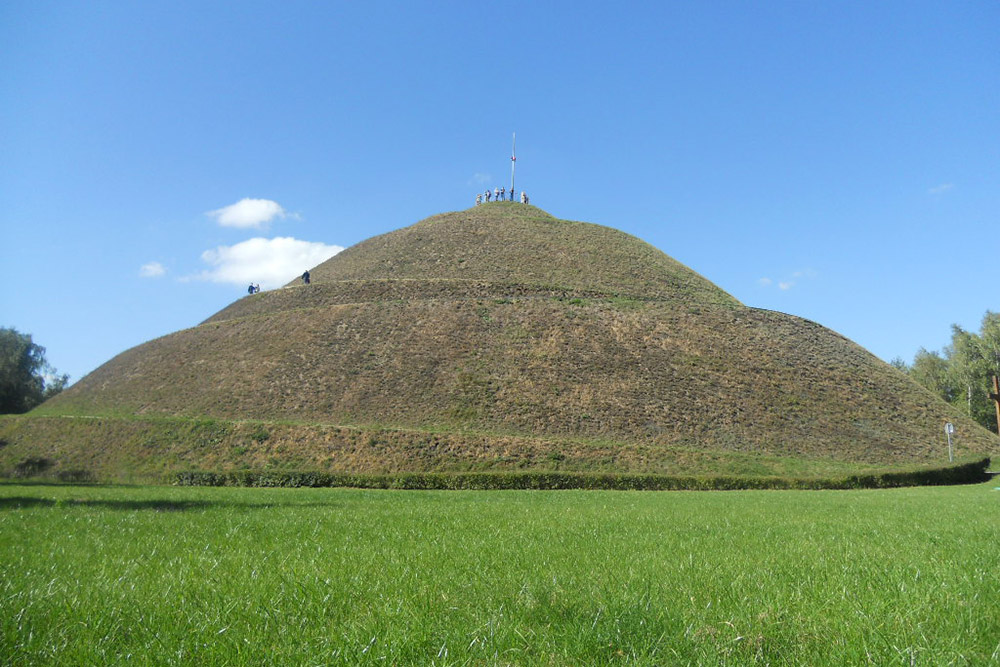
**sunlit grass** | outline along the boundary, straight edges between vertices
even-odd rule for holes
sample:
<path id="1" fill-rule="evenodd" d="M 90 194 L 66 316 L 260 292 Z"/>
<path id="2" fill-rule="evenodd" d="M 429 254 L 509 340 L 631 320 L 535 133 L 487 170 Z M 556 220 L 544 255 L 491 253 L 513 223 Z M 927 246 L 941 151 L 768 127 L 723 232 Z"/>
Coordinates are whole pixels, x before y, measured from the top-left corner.
<path id="1" fill-rule="evenodd" d="M 984 664 L 1000 658 L 998 493 L 988 486 L 837 492 L 422 492 L 322 489 L 0 486 L 0 654 L 5 664 L 669 664 Z"/>

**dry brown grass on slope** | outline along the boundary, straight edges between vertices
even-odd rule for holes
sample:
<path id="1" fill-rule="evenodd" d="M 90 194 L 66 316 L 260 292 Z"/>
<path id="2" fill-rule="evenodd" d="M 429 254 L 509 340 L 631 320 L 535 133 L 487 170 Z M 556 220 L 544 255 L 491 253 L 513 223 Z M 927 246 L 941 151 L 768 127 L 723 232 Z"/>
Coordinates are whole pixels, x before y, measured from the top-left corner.
<path id="1" fill-rule="evenodd" d="M 450 433 L 413 430 L 257 422 L 233 422 L 216 420 L 95 418 L 0 416 L 0 440 L 8 444 L 0 449 L 0 476 L 7 475 L 25 459 L 47 460 L 54 465 L 44 472 L 51 478 L 70 471 L 83 471 L 100 481 L 129 482 L 162 482 L 172 473 L 191 470 L 298 470 L 376 474 L 415 472 L 520 472 L 545 471 L 599 473 L 761 477 L 781 477 L 795 479 L 830 479 L 885 470 L 885 466 L 839 460 L 677 447 L 666 448 L 647 443 L 592 442 L 578 439 L 531 438 L 469 432 Z"/>
<path id="2" fill-rule="evenodd" d="M 425 280 L 415 279 L 388 279 L 384 280 L 356 280 L 334 281 L 308 285 L 294 284 L 279 290 L 273 290 L 243 297 L 207 319 L 204 323 L 214 323 L 236 318 L 271 314 L 284 311 L 372 302 L 421 300 L 425 299 L 444 300 L 557 299 L 604 299 L 617 298 L 616 294 L 594 290 L 556 287 L 532 284 L 491 282 L 480 280 L 444 279 Z M 628 297 L 620 300 L 656 300 L 650 297 Z"/>
<path id="3" fill-rule="evenodd" d="M 372 238 L 345 250 L 310 272 L 315 283 L 334 281 L 402 279 L 436 280 L 440 279 L 467 280 L 538 285 L 632 296 L 693 300 L 703 303 L 739 304 L 736 300 L 707 280 L 654 247 L 619 230 L 588 223 L 559 220 L 534 207 L 509 202 L 485 205 L 457 212 L 438 215 L 408 227 Z"/>
<path id="4" fill-rule="evenodd" d="M 522 301 L 423 301 L 338 305 L 209 324 L 154 341 L 121 355 L 44 407 L 47 413 L 184 415 L 236 419 L 291 420 L 333 424 L 381 424 L 434 431 L 467 430 L 532 437 L 576 437 L 618 442 L 886 463 L 935 459 L 940 423 L 958 421 L 975 451 L 990 451 L 996 439 L 972 427 L 901 374 L 847 340 L 811 322 L 768 311 L 637 302 L 526 299 Z"/>

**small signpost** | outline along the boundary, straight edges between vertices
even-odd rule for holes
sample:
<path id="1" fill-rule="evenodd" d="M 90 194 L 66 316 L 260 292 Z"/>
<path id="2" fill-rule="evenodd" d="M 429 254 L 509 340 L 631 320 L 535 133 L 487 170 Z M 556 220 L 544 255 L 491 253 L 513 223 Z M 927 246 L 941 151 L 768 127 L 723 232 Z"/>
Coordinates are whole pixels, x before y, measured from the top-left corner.
<path id="1" fill-rule="evenodd" d="M 953 462 L 953 449 L 952 436 L 956 430 L 954 426 L 951 422 L 945 423 L 945 432 L 947 436 L 948 448 L 949 462 Z"/>

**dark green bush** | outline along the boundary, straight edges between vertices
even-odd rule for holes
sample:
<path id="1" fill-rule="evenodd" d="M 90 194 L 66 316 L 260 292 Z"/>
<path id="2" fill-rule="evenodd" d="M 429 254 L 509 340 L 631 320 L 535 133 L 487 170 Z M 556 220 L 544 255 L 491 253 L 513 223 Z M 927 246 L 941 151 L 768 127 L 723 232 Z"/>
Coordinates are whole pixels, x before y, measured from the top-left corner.
<path id="1" fill-rule="evenodd" d="M 257 425 L 255 429 L 250 433 L 250 438 L 258 443 L 262 443 L 266 441 L 270 438 L 270 434 L 268 430 L 261 425 Z"/>
<path id="2" fill-rule="evenodd" d="M 556 490 L 560 489 L 627 490 L 726 490 L 749 489 L 849 489 L 977 483 L 990 478 L 986 471 L 991 459 L 985 459 L 945 468 L 857 475 L 841 479 L 804 479 L 769 477 L 738 477 L 728 476 L 708 477 L 637 474 L 539 472 L 404 473 L 391 475 L 336 473 L 313 471 L 253 471 L 205 472 L 191 471 L 176 473 L 172 478 L 173 484 L 196 486 L 303 487 L 339 487 L 428 490 Z"/>
<path id="3" fill-rule="evenodd" d="M 55 475 L 60 482 L 77 484 L 90 483 L 96 483 L 96 476 L 90 471 L 81 469 L 74 469 L 70 470 L 61 470 Z"/>
<path id="4" fill-rule="evenodd" d="M 26 478 L 41 475 L 55 464 L 53 460 L 41 457 L 32 457 L 26 459 L 15 465 L 13 472 L 13 477 L 18 478 Z"/>

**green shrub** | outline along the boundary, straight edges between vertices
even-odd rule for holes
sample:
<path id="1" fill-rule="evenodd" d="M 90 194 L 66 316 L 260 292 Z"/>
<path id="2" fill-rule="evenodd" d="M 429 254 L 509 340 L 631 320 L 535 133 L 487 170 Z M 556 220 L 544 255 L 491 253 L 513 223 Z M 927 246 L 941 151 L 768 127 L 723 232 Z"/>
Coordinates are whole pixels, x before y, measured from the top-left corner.
<path id="1" fill-rule="evenodd" d="M 262 443 L 266 441 L 270 438 L 270 434 L 268 430 L 261 425 L 257 425 L 254 429 L 250 434 L 251 439 L 258 443 Z"/>
<path id="2" fill-rule="evenodd" d="M 40 475 L 53 466 L 55 462 L 50 459 L 39 457 L 30 457 L 15 465 L 13 472 L 13 477 L 18 478 L 26 478 Z"/>
<path id="3" fill-rule="evenodd" d="M 171 479 L 173 484 L 184 486 L 305 487 L 341 487 L 420 490 L 544 490 L 576 489 L 607 490 L 728 490 L 751 489 L 850 489 L 978 483 L 990 478 L 986 471 L 991 459 L 980 460 L 945 468 L 849 476 L 842 479 L 804 479 L 773 477 L 747 477 L 725 476 L 708 477 L 641 474 L 539 472 L 404 473 L 387 475 L 278 470 L 214 472 L 187 471 L 174 474 Z"/>
<path id="4" fill-rule="evenodd" d="M 88 483 L 96 483 L 96 476 L 90 470 L 77 469 L 59 471 L 56 476 L 60 482 L 77 484 Z"/>

